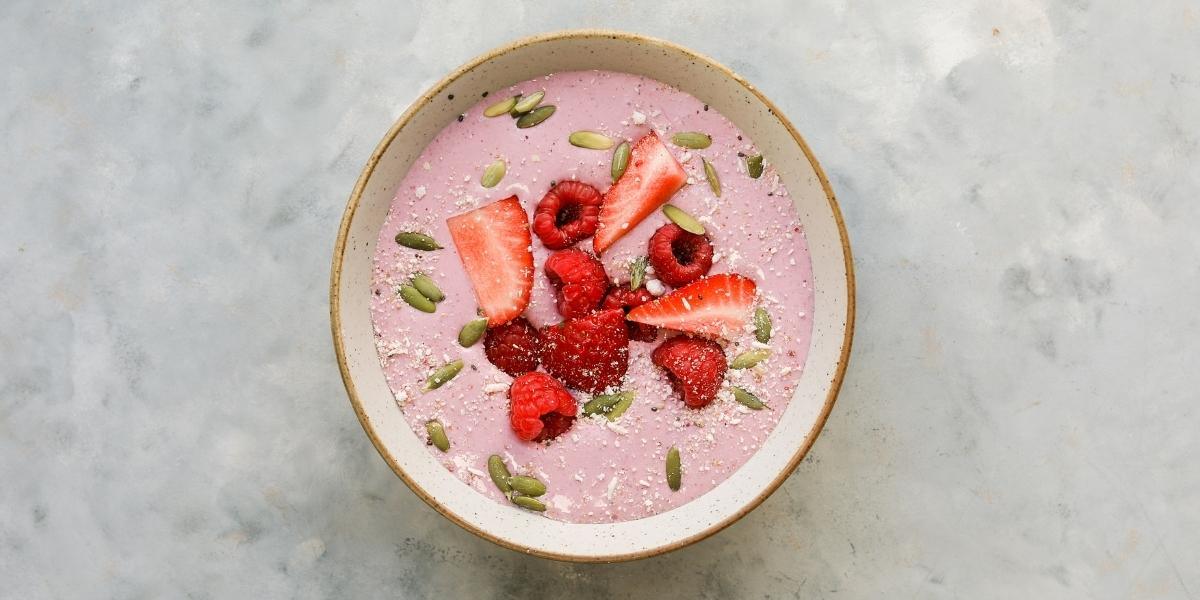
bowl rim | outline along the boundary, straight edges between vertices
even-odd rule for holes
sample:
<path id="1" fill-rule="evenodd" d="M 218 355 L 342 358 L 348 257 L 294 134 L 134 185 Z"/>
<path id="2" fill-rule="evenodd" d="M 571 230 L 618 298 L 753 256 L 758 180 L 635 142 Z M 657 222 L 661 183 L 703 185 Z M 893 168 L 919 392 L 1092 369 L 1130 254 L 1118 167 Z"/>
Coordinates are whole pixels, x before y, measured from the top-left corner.
<path id="1" fill-rule="evenodd" d="M 843 382 L 851 351 L 856 309 L 855 303 L 856 291 L 851 249 L 843 216 L 827 177 L 814 154 L 799 132 L 775 104 L 736 72 L 710 57 L 673 42 L 645 35 L 617 30 L 588 28 L 561 30 L 523 37 L 474 57 L 437 82 L 411 103 L 385 134 L 368 159 L 355 184 L 343 213 L 334 247 L 330 285 L 330 307 L 331 329 L 338 366 L 350 402 L 362 427 L 375 448 L 392 470 L 421 500 L 452 522 L 477 536 L 503 547 L 526 554 L 567 562 L 596 563 L 629 561 L 661 555 L 687 546 L 707 538 L 731 525 L 759 506 L 790 476 L 812 447 L 823 428 L 834 405 Z M 803 443 L 771 482 L 737 511 L 702 531 L 668 544 L 633 552 L 609 555 L 585 555 L 551 552 L 509 541 L 491 534 L 445 509 L 440 502 L 411 479 L 376 434 L 359 397 L 346 357 L 341 319 L 340 280 L 350 227 L 367 184 L 390 145 L 419 109 L 469 71 L 493 58 L 522 47 L 549 41 L 606 38 L 641 43 L 680 53 L 693 60 L 706 63 L 742 86 L 766 106 L 785 128 L 800 148 L 816 173 L 836 223 L 844 258 L 847 290 L 847 307 L 840 355 L 823 405 Z"/>

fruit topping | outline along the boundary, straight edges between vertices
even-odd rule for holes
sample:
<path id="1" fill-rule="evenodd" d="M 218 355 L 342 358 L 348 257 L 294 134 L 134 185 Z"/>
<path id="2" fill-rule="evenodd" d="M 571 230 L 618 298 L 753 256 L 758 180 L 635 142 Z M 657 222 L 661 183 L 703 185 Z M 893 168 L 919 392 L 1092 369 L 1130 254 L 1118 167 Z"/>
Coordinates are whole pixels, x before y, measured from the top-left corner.
<path id="1" fill-rule="evenodd" d="M 631 310 L 627 317 L 632 321 L 701 335 L 731 338 L 739 334 L 745 325 L 753 309 L 756 295 L 756 285 L 752 280 L 738 274 L 722 273 L 702 278 L 688 285 Z"/>
<path id="2" fill-rule="evenodd" d="M 546 261 L 544 267 L 546 275 L 556 292 L 558 312 L 566 319 L 587 315 L 598 307 L 603 299 L 609 284 L 603 265 L 591 254 L 577 249 L 568 249 L 552 254 Z"/>
<path id="3" fill-rule="evenodd" d="M 468 277 L 472 283 L 478 304 L 492 326 L 503 324 L 519 316 L 529 304 L 533 283 L 533 260 L 528 218 L 515 195 L 449 218 L 447 222 L 453 241 Z"/>
<path id="4" fill-rule="evenodd" d="M 676 224 L 670 223 L 659 228 L 649 240 L 649 260 L 654 269 L 658 279 L 674 287 L 682 287 L 705 275 L 711 269 L 714 251 L 712 245 L 705 236 L 687 232 Z"/>
<path id="5" fill-rule="evenodd" d="M 628 367 L 628 336 L 625 326 L 624 313 L 620 310 L 613 309 L 599 311 L 586 316 L 568 320 L 556 325 L 545 327 L 540 332 L 542 345 L 541 362 L 546 371 L 560 380 L 568 387 L 595 394 L 619 385 Z"/>
<path id="6" fill-rule="evenodd" d="M 601 305 L 602 309 L 621 309 L 626 314 L 632 309 L 654 299 L 653 295 L 643 286 L 635 290 L 630 290 L 628 285 L 618 285 L 610 288 Z M 658 332 L 657 327 L 634 322 L 626 321 L 626 327 L 630 339 L 643 342 L 650 342 L 655 340 Z"/>
<path id="7" fill-rule="evenodd" d="M 636 142 L 631 149 L 627 167 L 613 186 L 605 193 L 599 216 L 599 224 L 593 239 L 593 249 L 599 255 L 664 203 L 686 183 L 687 175 L 683 168 L 655 133 L 651 132 Z"/>
<path id="8" fill-rule="evenodd" d="M 563 181 L 550 189 L 537 205 L 533 220 L 533 231 L 547 248 L 556 250 L 567 248 L 595 233 L 597 228 L 602 196 L 594 187 L 578 181 Z"/>
<path id="9" fill-rule="evenodd" d="M 504 324 L 488 329 L 484 341 L 484 350 L 489 361 L 502 371 L 514 377 L 536 370 L 539 363 L 540 347 L 538 331 L 523 316 Z"/>
<path id="10" fill-rule="evenodd" d="M 674 388 L 680 395 L 685 404 L 691 408 L 701 408 L 711 403 L 720 389 L 726 370 L 726 360 L 724 352 L 720 345 L 711 340 L 686 336 L 676 336 L 664 342 L 651 353 L 651 361 L 666 373 Z"/>
<path id="11" fill-rule="evenodd" d="M 577 410 L 575 399 L 559 382 L 549 375 L 539 372 L 531 372 L 520 376 L 514 381 L 509 390 L 510 410 L 510 424 L 517 436 L 523 440 L 539 442 L 555 438 L 570 428 L 574 421 Z"/>

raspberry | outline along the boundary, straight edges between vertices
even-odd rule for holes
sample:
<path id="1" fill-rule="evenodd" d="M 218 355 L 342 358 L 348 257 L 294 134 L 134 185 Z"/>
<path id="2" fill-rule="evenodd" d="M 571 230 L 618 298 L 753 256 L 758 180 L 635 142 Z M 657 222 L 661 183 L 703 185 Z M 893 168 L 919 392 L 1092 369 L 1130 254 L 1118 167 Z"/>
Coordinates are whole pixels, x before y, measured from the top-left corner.
<path id="1" fill-rule="evenodd" d="M 541 362 L 546 371 L 560 380 L 568 387 L 592 393 L 599 393 L 608 388 L 619 385 L 628 367 L 628 338 L 623 311 L 615 309 L 610 309 L 543 328 L 541 332 L 542 347 Z"/>
<path id="2" fill-rule="evenodd" d="M 612 309 L 621 308 L 626 315 L 632 309 L 654 299 L 653 295 L 643 286 L 635 290 L 630 290 L 628 284 L 611 287 L 601 305 L 601 309 Z M 649 342 L 656 340 L 658 329 L 654 326 L 626 321 L 626 326 L 630 340 Z"/>
<path id="3" fill-rule="evenodd" d="M 659 228 L 651 237 L 649 243 L 649 260 L 660 280 L 674 287 L 682 287 L 708 273 L 712 265 L 713 247 L 705 236 L 687 232 L 674 223 L 670 223 Z"/>
<path id="4" fill-rule="evenodd" d="M 533 371 L 538 367 L 540 348 L 538 331 L 523 317 L 519 317 L 507 323 L 487 330 L 484 342 L 484 349 L 488 360 L 502 371 L 514 377 Z"/>
<path id="5" fill-rule="evenodd" d="M 570 428 L 574 421 L 577 410 L 576 402 L 572 395 L 555 379 L 541 372 L 532 372 L 519 376 L 509 388 L 510 412 L 510 425 L 518 437 L 524 440 L 539 442 L 553 439 Z"/>
<path id="6" fill-rule="evenodd" d="M 553 254 L 545 261 L 544 270 L 549 280 L 556 290 L 558 311 L 563 317 L 568 319 L 588 314 L 598 307 L 608 287 L 608 281 L 602 264 L 592 254 L 576 249 L 567 249 Z"/>
<path id="7" fill-rule="evenodd" d="M 545 246 L 550 249 L 565 249 L 594 234 L 597 228 L 602 196 L 594 187 L 577 181 L 564 181 L 551 188 L 538 204 L 535 210 L 532 229 Z"/>
<path id="8" fill-rule="evenodd" d="M 685 404 L 691 408 L 701 408 L 710 404 L 719 391 L 727 368 L 725 354 L 720 345 L 710 340 L 680 335 L 667 340 L 651 353 L 651 359 L 654 364 L 664 370 L 676 391 L 680 393 Z"/>

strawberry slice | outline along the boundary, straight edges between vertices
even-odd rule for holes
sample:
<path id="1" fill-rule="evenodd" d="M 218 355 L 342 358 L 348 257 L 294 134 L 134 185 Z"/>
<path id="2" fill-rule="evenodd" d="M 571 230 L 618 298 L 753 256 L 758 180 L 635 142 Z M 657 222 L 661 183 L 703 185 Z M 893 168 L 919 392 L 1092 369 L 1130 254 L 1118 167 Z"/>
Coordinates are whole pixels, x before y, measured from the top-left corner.
<path id="1" fill-rule="evenodd" d="M 473 286 L 478 304 L 491 327 L 504 324 L 519 316 L 529 304 L 534 276 L 533 260 L 528 216 L 515 195 L 447 219 L 447 224 L 461 261 Z"/>
<path id="2" fill-rule="evenodd" d="M 754 305 L 756 293 L 756 285 L 751 279 L 737 274 L 723 273 L 705 277 L 652 301 L 632 309 L 626 317 L 630 321 L 708 336 L 731 338 L 739 334 L 745 325 Z"/>
<path id="3" fill-rule="evenodd" d="M 598 227 L 593 239 L 593 247 L 598 256 L 649 215 L 655 211 L 686 183 L 687 173 L 653 131 L 632 145 L 627 169 L 617 182 L 606 192 L 600 210 Z"/>

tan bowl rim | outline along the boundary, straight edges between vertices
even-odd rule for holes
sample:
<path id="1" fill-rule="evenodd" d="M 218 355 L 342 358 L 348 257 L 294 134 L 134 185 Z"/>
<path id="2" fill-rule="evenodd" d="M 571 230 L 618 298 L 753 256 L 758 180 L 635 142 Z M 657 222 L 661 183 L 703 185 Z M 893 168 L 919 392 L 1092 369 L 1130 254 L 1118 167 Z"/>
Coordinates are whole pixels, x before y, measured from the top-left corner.
<path id="1" fill-rule="evenodd" d="M 843 381 L 851 350 L 855 315 L 855 282 L 850 245 L 843 217 L 827 178 L 811 149 L 792 124 L 772 102 L 738 74 L 710 57 L 669 41 L 639 34 L 607 29 L 574 29 L 556 31 L 522 38 L 475 57 L 438 82 L 412 103 L 387 132 L 367 161 L 350 195 L 338 232 L 333 255 L 330 289 L 330 308 L 332 335 L 339 368 L 349 399 L 364 430 L 376 449 L 397 476 L 424 502 L 448 519 L 468 531 L 495 544 L 523 553 L 561 561 L 597 563 L 627 561 L 657 556 L 689 545 L 704 539 L 731 525 L 756 508 L 788 478 L 811 448 L 822 429 L 834 405 Z M 734 514 L 700 532 L 669 544 L 636 552 L 599 556 L 555 553 L 513 543 L 490 534 L 450 512 L 407 475 L 377 436 L 362 406 L 346 360 L 340 313 L 339 285 L 349 229 L 367 183 L 391 143 L 417 111 L 464 74 L 495 57 L 524 46 L 555 40 L 599 38 L 619 39 L 651 45 L 681 53 L 695 60 L 704 62 L 736 81 L 768 107 L 800 147 L 817 174 L 836 222 L 845 259 L 848 298 L 842 347 L 832 382 L 823 407 L 805 441 L 771 483 Z"/>

